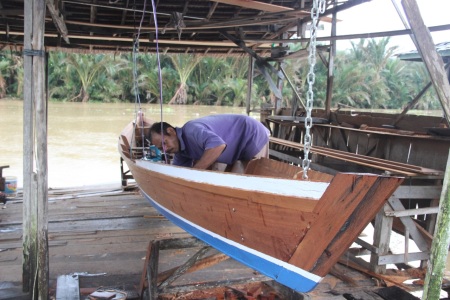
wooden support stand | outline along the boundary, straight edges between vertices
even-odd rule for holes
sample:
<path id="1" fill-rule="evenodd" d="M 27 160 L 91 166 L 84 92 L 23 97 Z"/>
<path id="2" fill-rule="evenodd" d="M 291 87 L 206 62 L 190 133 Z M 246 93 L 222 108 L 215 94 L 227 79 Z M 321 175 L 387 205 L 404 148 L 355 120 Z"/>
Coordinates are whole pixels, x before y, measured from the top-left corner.
<path id="1" fill-rule="evenodd" d="M 127 186 L 127 182 L 129 179 L 133 179 L 133 177 L 130 172 L 130 170 L 125 171 L 124 168 L 124 161 L 121 156 L 120 159 L 120 165 L 121 177 L 121 181 L 122 187 L 126 187 Z"/>
<path id="2" fill-rule="evenodd" d="M 153 240 L 149 242 L 143 270 L 141 277 L 139 289 L 140 298 L 144 299 L 145 293 L 147 293 L 146 299 L 155 300 L 162 294 L 171 295 L 197 291 L 202 291 L 225 288 L 232 289 L 231 286 L 240 285 L 251 284 L 270 281 L 270 278 L 263 275 L 252 274 L 252 276 L 243 278 L 221 280 L 217 281 L 210 278 L 202 279 L 201 282 L 195 282 L 190 284 L 176 285 L 171 284 L 182 275 L 208 268 L 230 258 L 226 255 L 221 253 L 213 252 L 214 254 L 207 255 L 212 248 L 194 237 L 190 238 Z M 185 263 L 179 266 L 163 272 L 158 272 L 159 254 L 161 250 L 174 250 L 183 248 L 195 248 L 199 249 L 196 253 L 191 256 Z"/>
<path id="3" fill-rule="evenodd" d="M 412 261 L 422 261 L 422 266 L 429 258 L 430 250 L 436 219 L 436 215 L 439 210 L 439 198 L 442 188 L 439 184 L 432 186 L 403 186 L 399 187 L 382 210 L 378 214 L 375 220 L 374 243 L 374 249 L 371 250 L 371 269 L 378 273 L 386 273 L 386 264 L 406 264 Z M 392 229 L 405 237 L 405 246 L 404 253 L 398 254 L 391 253 L 390 244 Z M 404 203 L 412 202 L 419 199 L 423 202 L 428 200 L 428 205 L 422 208 L 418 207 L 405 207 Z M 419 251 L 412 251 L 409 247 L 409 243 L 410 239 L 415 242 Z M 417 218 L 420 216 L 426 216 L 426 218 Z"/>

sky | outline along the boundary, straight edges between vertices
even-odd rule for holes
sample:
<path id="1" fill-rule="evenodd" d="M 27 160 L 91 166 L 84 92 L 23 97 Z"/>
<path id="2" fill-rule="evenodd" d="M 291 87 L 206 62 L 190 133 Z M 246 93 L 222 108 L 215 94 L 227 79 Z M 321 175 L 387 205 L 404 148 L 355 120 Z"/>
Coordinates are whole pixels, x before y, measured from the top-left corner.
<path id="1" fill-rule="evenodd" d="M 404 25 L 395 8 L 391 0 L 373 0 L 368 2 L 338 13 L 337 17 L 340 21 L 337 25 L 337 35 L 341 35 L 399 30 L 405 29 Z M 416 0 L 420 10 L 421 15 L 426 26 L 446 25 L 450 23 L 450 0 Z M 391 46 L 397 45 L 400 48 L 395 52 L 404 52 L 416 49 L 409 35 L 391 37 Z M 450 42 L 450 30 L 435 32 L 431 33 L 433 40 L 436 44 L 442 42 Z M 350 48 L 350 41 L 339 40 L 337 45 L 338 49 Z M 399 8 L 403 13 L 403 8 L 401 4 L 401 0 L 395 0 Z M 329 30 L 325 30 L 327 36 L 329 36 Z M 359 42 L 357 38 L 354 42 Z"/>

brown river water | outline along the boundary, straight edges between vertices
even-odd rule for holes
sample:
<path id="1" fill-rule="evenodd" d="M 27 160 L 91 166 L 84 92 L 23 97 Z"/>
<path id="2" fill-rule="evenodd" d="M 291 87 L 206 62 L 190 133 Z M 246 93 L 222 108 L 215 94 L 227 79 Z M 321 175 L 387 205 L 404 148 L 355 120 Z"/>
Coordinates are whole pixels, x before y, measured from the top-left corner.
<path id="1" fill-rule="evenodd" d="M 110 184 L 120 184 L 120 161 L 117 146 L 118 137 L 123 128 L 135 118 L 136 107 L 135 103 L 55 103 L 51 102 L 48 106 L 48 184 L 49 188 L 75 187 L 91 185 Z M 9 165 L 10 167 L 3 170 L 3 176 L 17 176 L 18 188 L 23 186 L 23 102 L 18 100 L 10 100 L 0 99 L 0 166 Z M 197 106 L 164 105 L 162 111 L 162 120 L 176 126 L 182 126 L 186 121 L 211 114 L 229 113 L 246 114 L 245 107 Z M 161 107 L 157 104 L 141 104 L 141 109 L 146 116 L 156 121 L 161 121 Z M 259 114 L 251 115 L 259 120 Z"/>

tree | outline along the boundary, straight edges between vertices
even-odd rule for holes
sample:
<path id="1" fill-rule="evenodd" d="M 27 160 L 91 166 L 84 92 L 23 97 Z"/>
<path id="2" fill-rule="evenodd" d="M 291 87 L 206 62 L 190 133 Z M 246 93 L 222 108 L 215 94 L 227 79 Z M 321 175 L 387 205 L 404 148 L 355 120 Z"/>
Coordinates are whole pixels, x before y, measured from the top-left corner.
<path id="1" fill-rule="evenodd" d="M 81 54 L 71 54 L 66 57 L 65 62 L 68 73 L 74 75 L 79 79 L 81 86 L 78 95 L 68 101 L 74 101 L 81 100 L 81 102 L 88 102 L 90 98 L 92 90 L 95 86 L 94 81 L 102 79 L 101 72 L 104 71 L 110 74 L 114 72 L 118 68 L 123 65 L 123 61 L 116 61 L 109 55 L 98 55 L 92 56 Z"/>
<path id="2" fill-rule="evenodd" d="M 224 57 L 203 57 L 196 66 L 191 75 L 189 80 L 189 84 L 190 88 L 188 94 L 188 101 L 190 98 L 192 104 L 204 104 L 209 105 L 213 104 L 215 100 L 214 93 L 215 93 L 214 88 L 213 81 L 219 78 L 222 78 L 224 73 L 228 73 L 227 62 Z"/>
<path id="3" fill-rule="evenodd" d="M 175 70 L 178 72 L 180 82 L 178 87 L 173 97 L 169 102 L 169 104 L 187 104 L 187 98 L 188 100 L 187 93 L 188 87 L 186 83 L 190 75 L 200 60 L 200 56 L 194 55 L 186 55 L 176 54 L 170 56 Z"/>
<path id="4" fill-rule="evenodd" d="M 146 102 L 155 102 L 160 103 L 161 99 L 160 98 L 159 71 L 157 56 L 152 54 L 146 54 L 140 57 L 138 65 L 138 79 L 137 77 L 138 86 L 145 94 Z M 170 93 L 171 89 L 169 85 L 169 74 L 170 70 L 162 63 L 169 58 L 165 56 L 160 56 L 161 63 L 162 91 L 163 98 L 167 98 L 172 95 Z"/>
<path id="5" fill-rule="evenodd" d="M 0 98 L 4 98 L 6 95 L 10 95 L 21 96 L 23 91 L 23 58 L 15 53 L 11 52 L 10 51 L 9 55 L 0 55 Z"/>

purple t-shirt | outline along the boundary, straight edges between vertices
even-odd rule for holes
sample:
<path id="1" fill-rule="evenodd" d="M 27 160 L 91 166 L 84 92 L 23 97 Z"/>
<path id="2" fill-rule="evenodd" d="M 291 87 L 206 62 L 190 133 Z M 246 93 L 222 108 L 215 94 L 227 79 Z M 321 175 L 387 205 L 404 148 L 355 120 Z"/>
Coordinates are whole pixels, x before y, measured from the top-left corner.
<path id="1" fill-rule="evenodd" d="M 175 155 L 173 163 L 175 165 L 191 167 L 195 161 L 200 159 L 204 151 L 221 145 L 226 143 L 226 147 L 216 162 L 231 164 L 238 160 L 251 160 L 268 142 L 269 130 L 260 122 L 252 118 L 245 115 L 227 114 L 221 114 L 204 117 L 187 122 L 182 128 L 176 128 L 178 138 L 180 142 L 180 152 Z"/>

